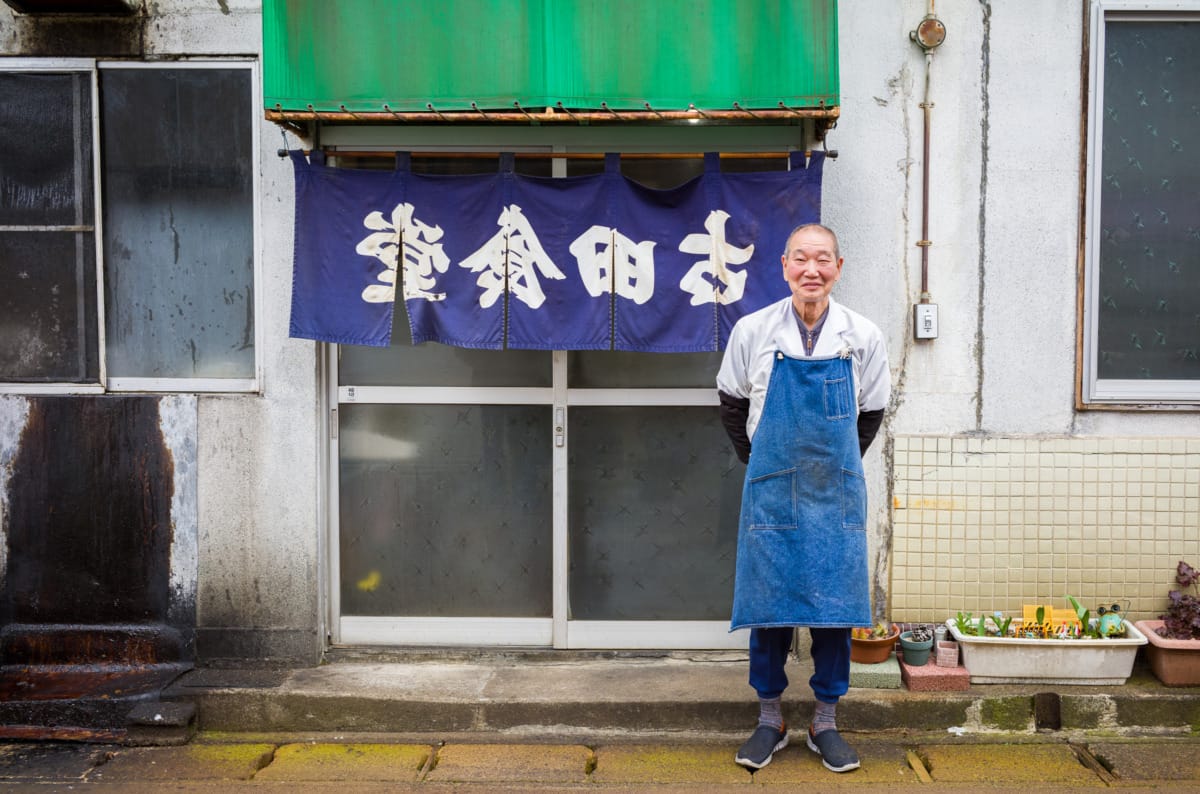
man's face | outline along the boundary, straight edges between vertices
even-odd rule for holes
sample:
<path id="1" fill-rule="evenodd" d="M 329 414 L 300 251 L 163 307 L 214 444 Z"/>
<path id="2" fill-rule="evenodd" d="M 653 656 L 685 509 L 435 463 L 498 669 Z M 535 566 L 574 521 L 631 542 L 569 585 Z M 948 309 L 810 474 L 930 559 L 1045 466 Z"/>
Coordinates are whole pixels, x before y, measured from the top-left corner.
<path id="1" fill-rule="evenodd" d="M 785 278 L 791 290 L 794 303 L 820 303 L 826 300 L 840 277 L 843 260 L 836 255 L 834 240 L 826 231 L 815 228 L 799 230 L 789 239 L 786 252 L 781 258 Z"/>

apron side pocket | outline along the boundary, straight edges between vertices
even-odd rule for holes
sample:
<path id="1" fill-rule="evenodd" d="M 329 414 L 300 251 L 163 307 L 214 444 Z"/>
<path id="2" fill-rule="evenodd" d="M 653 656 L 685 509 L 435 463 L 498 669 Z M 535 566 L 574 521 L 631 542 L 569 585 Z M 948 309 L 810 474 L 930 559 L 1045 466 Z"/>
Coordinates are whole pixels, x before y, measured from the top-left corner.
<path id="1" fill-rule="evenodd" d="M 865 530 L 867 499 L 865 478 L 856 472 L 846 469 L 842 469 L 842 484 L 841 491 L 842 513 L 842 525 L 844 529 Z"/>
<path id="2" fill-rule="evenodd" d="M 824 379 L 824 399 L 826 419 L 832 421 L 838 421 L 848 419 L 853 415 L 852 387 L 849 378 L 845 377 Z"/>
<path id="3" fill-rule="evenodd" d="M 786 469 L 750 479 L 748 491 L 749 503 L 749 522 L 748 526 L 750 530 L 793 530 L 797 528 L 796 517 L 795 479 L 796 467 Z"/>

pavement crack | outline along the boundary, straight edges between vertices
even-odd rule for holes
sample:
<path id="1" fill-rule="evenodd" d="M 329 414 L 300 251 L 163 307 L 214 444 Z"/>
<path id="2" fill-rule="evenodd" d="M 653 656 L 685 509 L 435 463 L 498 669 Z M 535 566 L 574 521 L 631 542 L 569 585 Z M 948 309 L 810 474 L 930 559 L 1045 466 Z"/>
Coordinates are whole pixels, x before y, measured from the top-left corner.
<path id="1" fill-rule="evenodd" d="M 417 775 L 418 781 L 422 781 L 438 766 L 438 755 L 441 749 L 447 743 L 443 740 L 438 742 L 430 747 L 430 751 Z"/>
<path id="2" fill-rule="evenodd" d="M 906 750 L 906 757 L 910 767 L 916 775 L 918 779 L 921 783 L 932 783 L 933 781 L 925 759 L 917 752 L 913 750 Z"/>
<path id="3" fill-rule="evenodd" d="M 269 750 L 264 752 L 255 759 L 255 767 L 251 772 L 248 779 L 253 780 L 259 772 L 271 765 L 274 761 L 279 747 L 272 745 Z"/>
<path id="4" fill-rule="evenodd" d="M 1089 769 L 1109 785 L 1117 783 L 1117 778 L 1108 767 L 1085 746 L 1067 743 L 1071 750 L 1082 765 Z"/>

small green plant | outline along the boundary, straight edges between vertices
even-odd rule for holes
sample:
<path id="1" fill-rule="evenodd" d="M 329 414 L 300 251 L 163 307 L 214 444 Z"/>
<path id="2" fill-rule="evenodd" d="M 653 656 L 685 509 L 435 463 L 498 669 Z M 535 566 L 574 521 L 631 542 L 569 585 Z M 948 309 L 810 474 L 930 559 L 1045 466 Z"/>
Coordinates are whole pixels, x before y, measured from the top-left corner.
<path id="1" fill-rule="evenodd" d="M 984 615 L 980 615 L 975 626 L 975 635 L 981 637 L 986 637 L 988 634 L 987 617 Z"/>
<path id="2" fill-rule="evenodd" d="M 910 639 L 914 642 L 927 642 L 932 640 L 934 635 L 932 627 L 924 624 L 913 627 L 909 633 Z"/>
<path id="3" fill-rule="evenodd" d="M 1002 637 L 1007 637 L 1012 619 L 1011 616 L 1005 617 L 1001 612 L 996 611 L 992 617 L 998 631 L 998 635 Z"/>
<path id="4" fill-rule="evenodd" d="M 1081 626 L 1080 636 L 1093 639 L 1099 639 L 1101 636 L 1097 628 L 1091 625 L 1090 616 L 1090 610 L 1082 606 L 1077 599 L 1068 594 L 1066 598 L 1074 610 Z"/>
<path id="5" fill-rule="evenodd" d="M 873 627 L 858 627 L 852 628 L 852 637 L 858 639 L 881 639 L 889 637 L 893 635 L 893 630 L 891 625 L 883 622 L 877 622 Z"/>
<path id="6" fill-rule="evenodd" d="M 963 635 L 968 635 L 974 633 L 972 618 L 972 613 L 969 612 L 965 613 L 959 611 L 955 618 L 955 624 L 959 633 Z"/>
<path id="7" fill-rule="evenodd" d="M 955 618 L 955 625 L 959 633 L 966 636 L 972 635 L 982 637 L 990 636 L 992 627 L 1001 636 L 1007 636 L 1012 618 L 1003 616 L 1001 612 L 995 611 L 991 619 L 993 625 L 989 626 L 989 617 L 981 614 L 977 619 L 971 612 L 958 612 Z"/>

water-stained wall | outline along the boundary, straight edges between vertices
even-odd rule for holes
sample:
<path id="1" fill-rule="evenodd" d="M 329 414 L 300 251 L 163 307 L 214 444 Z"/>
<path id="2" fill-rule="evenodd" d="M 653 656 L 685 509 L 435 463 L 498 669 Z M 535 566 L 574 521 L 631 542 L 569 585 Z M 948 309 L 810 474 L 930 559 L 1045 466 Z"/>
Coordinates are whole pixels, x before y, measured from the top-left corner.
<path id="1" fill-rule="evenodd" d="M 0 399 L 0 543 L 4 547 L 0 569 L 0 649 L 5 664 L 122 662 L 150 663 L 192 658 L 194 651 L 196 558 L 195 397 L 127 396 L 14 396 Z"/>

